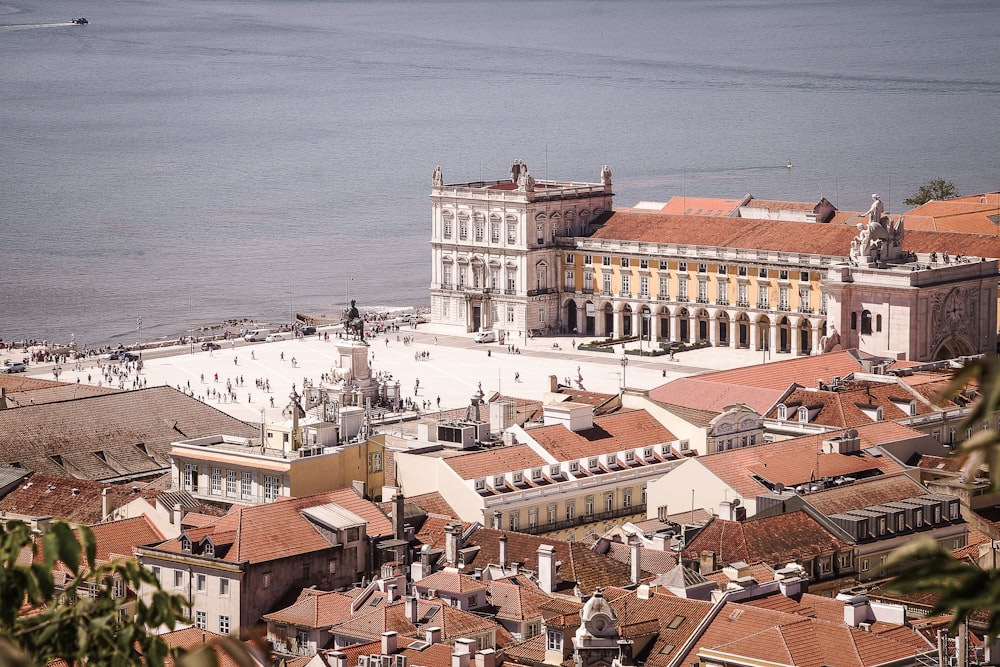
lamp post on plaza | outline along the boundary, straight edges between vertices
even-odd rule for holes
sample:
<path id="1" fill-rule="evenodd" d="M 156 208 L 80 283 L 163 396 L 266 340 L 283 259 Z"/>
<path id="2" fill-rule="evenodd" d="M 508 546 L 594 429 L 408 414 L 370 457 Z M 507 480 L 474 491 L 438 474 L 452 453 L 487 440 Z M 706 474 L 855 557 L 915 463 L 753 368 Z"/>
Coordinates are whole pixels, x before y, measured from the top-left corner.
<path id="1" fill-rule="evenodd" d="M 137 327 L 138 347 L 139 355 L 141 360 L 142 350 L 142 320 L 141 311 L 138 311 L 137 316 Z"/>
<path id="2" fill-rule="evenodd" d="M 53 375 L 55 380 L 58 381 L 59 378 L 62 371 L 61 365 L 57 361 L 52 370 Z"/>
<path id="3" fill-rule="evenodd" d="M 622 369 L 622 389 L 624 390 L 626 386 L 626 369 L 629 362 L 624 352 L 621 359 L 620 358 L 620 362 Z"/>

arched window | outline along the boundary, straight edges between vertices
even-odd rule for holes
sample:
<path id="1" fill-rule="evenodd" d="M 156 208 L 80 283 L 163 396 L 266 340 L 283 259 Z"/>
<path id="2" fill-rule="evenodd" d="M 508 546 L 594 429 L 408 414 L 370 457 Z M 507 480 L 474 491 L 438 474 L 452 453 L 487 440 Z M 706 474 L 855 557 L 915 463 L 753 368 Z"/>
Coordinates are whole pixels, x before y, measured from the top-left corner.
<path id="1" fill-rule="evenodd" d="M 783 404 L 779 404 L 777 407 L 777 416 L 779 420 L 787 420 L 787 407 Z"/>
<path id="2" fill-rule="evenodd" d="M 801 423 L 808 423 L 809 419 L 809 412 L 807 407 L 801 406 L 798 410 L 798 421 Z"/>
<path id="3" fill-rule="evenodd" d="M 861 316 L 861 335 L 868 335 L 872 334 L 872 316 L 870 311 L 864 309 Z"/>
<path id="4" fill-rule="evenodd" d="M 880 314 L 876 315 L 876 331 L 881 333 L 882 329 L 882 316 L 883 315 Z"/>

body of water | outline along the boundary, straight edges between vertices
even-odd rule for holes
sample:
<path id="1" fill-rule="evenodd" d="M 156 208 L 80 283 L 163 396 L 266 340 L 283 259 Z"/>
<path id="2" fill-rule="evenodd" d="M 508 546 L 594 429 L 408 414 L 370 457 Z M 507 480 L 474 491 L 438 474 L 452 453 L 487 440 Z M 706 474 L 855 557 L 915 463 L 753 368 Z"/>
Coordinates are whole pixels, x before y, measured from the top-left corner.
<path id="1" fill-rule="evenodd" d="M 851 2 L 763 0 L 334 1 L 330 0 L 41 0 L 0 5 L 0 338 L 34 337 L 91 344 L 134 341 L 140 312 L 145 340 L 179 333 L 200 323 L 244 317 L 287 322 L 289 312 L 337 310 L 351 297 L 361 305 L 429 303 L 430 176 L 440 163 L 446 182 L 505 177 L 512 159 L 522 158 L 537 177 L 598 181 L 602 163 L 613 167 L 617 206 L 678 195 L 817 200 L 823 195 L 845 210 L 866 210 L 875 191 L 896 211 L 919 184 L 938 176 L 953 180 L 964 195 L 1000 189 L 998 114 L 1000 64 L 993 45 L 1000 4 L 992 0 Z M 91 19 L 88 26 L 66 25 L 77 15 Z"/>

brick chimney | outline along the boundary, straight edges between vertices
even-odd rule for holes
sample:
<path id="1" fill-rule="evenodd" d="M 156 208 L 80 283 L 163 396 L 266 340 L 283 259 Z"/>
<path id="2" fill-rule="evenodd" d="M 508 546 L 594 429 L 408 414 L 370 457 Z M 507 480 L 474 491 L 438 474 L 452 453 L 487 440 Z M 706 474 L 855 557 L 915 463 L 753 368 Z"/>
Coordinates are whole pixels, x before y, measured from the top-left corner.
<path id="1" fill-rule="evenodd" d="M 397 633 L 394 631 L 388 631 L 381 634 L 381 651 L 382 655 L 392 655 L 396 653 L 397 649 Z"/>
<path id="2" fill-rule="evenodd" d="M 550 545 L 540 545 L 537 550 L 538 568 L 538 584 L 540 589 L 547 594 L 553 594 L 556 583 L 556 567 L 555 548 Z"/>
<path id="3" fill-rule="evenodd" d="M 401 493 L 397 493 L 392 496 L 393 510 L 393 527 L 394 539 L 399 540 L 404 539 L 404 497 Z"/>

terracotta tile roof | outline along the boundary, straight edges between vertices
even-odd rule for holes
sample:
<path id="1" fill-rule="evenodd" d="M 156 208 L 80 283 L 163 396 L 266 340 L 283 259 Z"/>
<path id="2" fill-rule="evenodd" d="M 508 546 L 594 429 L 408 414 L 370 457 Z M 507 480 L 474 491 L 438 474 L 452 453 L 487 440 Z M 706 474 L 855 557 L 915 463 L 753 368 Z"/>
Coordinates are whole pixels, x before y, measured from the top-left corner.
<path id="1" fill-rule="evenodd" d="M 905 222 L 907 230 L 920 230 L 942 232 L 996 235 L 1000 218 L 997 199 L 1000 198 L 1000 193 L 990 193 L 946 200 L 932 200 L 911 210 L 905 214 Z"/>
<path id="2" fill-rule="evenodd" d="M 742 638 L 753 636 L 784 624 L 800 623 L 807 620 L 798 615 L 758 608 L 728 602 L 723 605 L 714 619 L 686 653 L 674 664 L 687 665 L 694 660 L 699 650 L 714 647 Z M 778 657 L 772 654 L 771 658 Z"/>
<path id="3" fill-rule="evenodd" d="M 871 478 L 809 494 L 802 499 L 823 514 L 828 516 L 866 507 L 922 496 L 928 492 L 925 488 L 904 473 L 898 473 Z"/>
<path id="4" fill-rule="evenodd" d="M 242 437 L 253 437 L 258 433 L 256 428 L 169 387 L 156 387 L 146 389 L 0 411 L 0 463 L 19 462 L 22 466 L 40 473 L 58 474 L 97 480 L 142 473 L 153 474 L 169 466 L 168 452 L 172 441 L 222 433 Z"/>
<path id="5" fill-rule="evenodd" d="M 767 250 L 799 254 L 813 254 L 846 259 L 851 241 L 857 234 L 855 223 L 862 221 L 860 216 L 847 215 L 837 216 L 836 223 L 826 224 L 712 216 L 674 215 L 652 212 L 639 212 L 626 210 L 614 212 L 592 238 L 600 239 L 679 244 L 683 245 Z M 933 231 L 907 230 L 905 246 L 908 250 L 921 253 L 940 252 L 992 258 L 1000 257 L 1000 237 L 981 234 L 959 234 Z"/>
<path id="6" fill-rule="evenodd" d="M 573 432 L 561 424 L 530 429 L 526 433 L 558 461 L 566 461 L 664 443 L 675 442 L 677 438 L 645 410 L 630 410 L 626 409 L 607 416 L 594 418 L 592 428 Z"/>
<path id="7" fill-rule="evenodd" d="M 66 383 L 32 377 L 22 374 L 12 374 L 0 373 L 0 389 L 3 389 L 7 394 L 18 392 L 27 392 L 37 390 L 54 388 L 68 385 Z"/>
<path id="8" fill-rule="evenodd" d="M 317 629 L 330 627 L 335 623 L 350 616 L 353 598 L 338 592 L 304 589 L 300 593 L 296 601 L 290 606 L 263 616 L 264 620 Z"/>
<path id="9" fill-rule="evenodd" d="M 743 201 L 742 199 L 693 197 L 683 196 L 675 196 L 670 198 L 663 207 L 657 210 L 661 213 L 679 215 L 685 214 L 690 215 L 703 215 L 722 216 L 727 215 L 735 211 Z"/>
<path id="10" fill-rule="evenodd" d="M 444 462 L 461 478 L 466 480 L 492 476 L 515 470 L 546 466 L 547 462 L 527 445 L 522 444 L 463 454 L 443 458 Z"/>
<path id="11" fill-rule="evenodd" d="M 550 598 L 533 586 L 527 586 L 512 582 L 508 579 L 501 579 L 488 582 L 488 599 L 490 604 L 496 608 L 496 614 L 498 618 L 518 621 L 523 621 L 542 617 L 542 606 L 548 602 Z"/>
<path id="12" fill-rule="evenodd" d="M 415 535 L 415 540 L 422 545 L 428 545 L 434 548 L 444 548 L 446 538 L 445 527 L 451 523 L 460 522 L 452 519 L 433 515 L 428 517 Z M 469 527 L 463 523 L 463 530 Z"/>
<path id="13" fill-rule="evenodd" d="M 412 585 L 422 589 L 435 589 L 439 591 L 450 593 L 469 593 L 487 590 L 486 585 L 470 576 L 453 571 L 439 570 Z"/>
<path id="14" fill-rule="evenodd" d="M 92 385 L 59 383 L 59 386 L 39 388 L 24 391 L 8 392 L 7 397 L 10 407 L 20 407 L 57 402 L 93 396 L 120 393 L 120 390 L 109 387 L 97 387 Z"/>
<path id="15" fill-rule="evenodd" d="M 657 549 L 640 547 L 639 552 L 639 562 L 640 570 L 654 575 L 668 572 L 678 564 L 678 558 L 674 553 Z M 594 541 L 592 548 L 595 552 L 609 557 L 623 564 L 631 566 L 631 546 L 625 543 L 605 538 L 600 538 Z"/>
<path id="16" fill-rule="evenodd" d="M 751 577 L 758 582 L 766 582 L 775 580 L 775 568 L 768 565 L 765 562 L 759 561 L 757 562 L 751 562 L 745 569 L 746 575 Z M 715 583 L 722 589 L 725 589 L 732 580 L 721 569 L 714 572 L 707 573 L 703 575 L 706 579 Z"/>
<path id="17" fill-rule="evenodd" d="M 497 628 L 496 623 L 475 614 L 452 607 L 438 598 L 427 599 L 419 598 L 417 602 L 418 623 L 414 625 L 406 616 L 404 599 L 355 616 L 335 625 L 331 629 L 332 633 L 362 639 L 374 640 L 380 638 L 382 632 L 394 631 L 403 636 L 423 638 L 424 628 L 433 626 L 440 627 L 442 631 L 442 640 L 447 641 L 460 637 Z"/>
<path id="18" fill-rule="evenodd" d="M 570 593 L 578 582 L 584 595 L 588 595 L 599 587 L 628 584 L 630 580 L 630 567 L 609 558 L 593 553 L 584 543 L 559 540 L 548 537 L 501 531 L 488 528 L 479 528 L 465 541 L 464 546 L 479 546 L 479 551 L 466 561 L 465 571 L 471 571 L 475 568 L 499 563 L 499 537 L 507 535 L 508 562 L 523 563 L 523 568 L 534 573 L 538 572 L 537 550 L 540 545 L 552 545 L 556 550 L 556 562 L 561 562 L 557 570 L 557 591 Z"/>
<path id="19" fill-rule="evenodd" d="M 163 536 L 146 516 L 142 516 L 99 524 L 90 527 L 94 537 L 96 548 L 96 559 L 98 564 L 106 563 L 118 559 L 133 559 L 133 548 L 157 543 L 163 541 Z M 37 552 L 33 561 L 39 563 L 44 562 L 44 552 L 42 536 L 35 538 Z M 22 564 L 29 562 L 30 551 L 24 550 L 18 560 Z M 70 572 L 60 561 L 56 568 L 64 572 Z"/>
<path id="20" fill-rule="evenodd" d="M 789 597 L 777 592 L 762 597 L 741 601 L 740 604 L 804 616 L 818 619 L 833 623 L 844 623 L 844 604 L 843 600 L 805 593 L 795 597 Z"/>
<path id="21" fill-rule="evenodd" d="M 274 502 L 255 506 L 234 506 L 231 511 L 211 525 L 190 530 L 187 534 L 194 540 L 204 535 L 218 536 L 221 543 L 232 545 L 223 552 L 216 551 L 217 558 L 224 561 L 258 563 L 331 548 L 331 544 L 303 513 L 305 509 L 331 503 L 343 508 L 366 520 L 368 537 L 392 535 L 392 524 L 372 503 L 361 498 L 350 488 L 298 498 L 282 498 Z M 157 545 L 158 550 L 181 553 L 180 538 Z"/>
<path id="22" fill-rule="evenodd" d="M 602 415 L 620 408 L 620 398 L 618 394 L 609 394 L 576 389 L 560 384 L 556 393 L 566 396 L 566 401 L 592 405 L 595 409 L 595 415 Z"/>
<path id="23" fill-rule="evenodd" d="M 830 432 L 699 456 L 698 461 L 746 499 L 771 490 L 753 478 L 754 474 L 773 484 L 783 483 L 787 488 L 827 476 L 855 475 L 866 471 L 897 472 L 902 468 L 888 456 L 875 457 L 863 451 L 856 454 L 822 453 L 822 440 L 835 436 L 840 432 Z M 891 422 L 879 422 L 856 428 L 862 450 L 884 443 L 915 437 L 921 435 L 907 427 Z"/>
<path id="24" fill-rule="evenodd" d="M 233 657 L 216 642 L 224 637 L 223 635 L 193 627 L 183 629 L 166 633 L 162 635 L 168 646 L 192 650 L 203 644 L 214 644 L 213 649 L 217 662 L 217 667 L 242 667 Z M 176 664 L 169 656 L 164 663 L 167 667 L 171 667 Z M 263 664 L 254 657 L 254 665 Z M 252 648 L 248 643 L 244 645 L 252 652 Z"/>
<path id="25" fill-rule="evenodd" d="M 697 560 L 702 551 L 710 551 L 716 554 L 717 562 L 721 565 L 738 562 L 753 562 L 762 561 L 768 564 L 781 566 L 789 562 L 807 560 L 820 555 L 828 554 L 847 549 L 848 545 L 837 538 L 803 511 L 796 511 L 791 513 L 752 519 L 742 522 L 715 519 L 687 544 L 683 552 L 685 558 Z"/>
<path id="26" fill-rule="evenodd" d="M 838 391 L 827 391 L 810 388 L 796 388 L 780 402 L 789 408 L 788 421 L 798 421 L 797 414 L 792 410 L 805 405 L 809 410 L 809 423 L 842 428 L 856 427 L 874 422 L 873 411 L 881 406 L 884 420 L 899 420 L 911 416 L 910 408 L 911 400 L 916 404 L 916 415 L 926 415 L 936 411 L 922 397 L 912 394 L 907 386 L 894 383 L 859 381 L 846 381 Z M 777 419 L 777 404 L 764 416 Z"/>
<path id="27" fill-rule="evenodd" d="M 409 497 L 407 501 L 412 503 L 428 514 L 452 518 L 457 517 L 457 513 L 443 497 L 440 493 L 436 492 L 427 493 Z"/>
<path id="28" fill-rule="evenodd" d="M 102 521 L 102 493 L 105 488 L 111 489 L 111 508 L 117 508 L 141 497 L 154 504 L 158 489 L 148 489 L 145 483 L 127 484 L 109 484 L 76 478 L 65 475 L 54 475 L 35 473 L 0 500 L 0 511 L 32 517 L 50 516 L 76 523 L 93 524 Z"/>
<path id="29" fill-rule="evenodd" d="M 530 665 L 541 665 L 544 661 L 546 650 L 546 638 L 544 634 L 538 634 L 528 639 L 516 644 L 507 647 L 503 650 L 509 660 L 517 664 Z"/>

